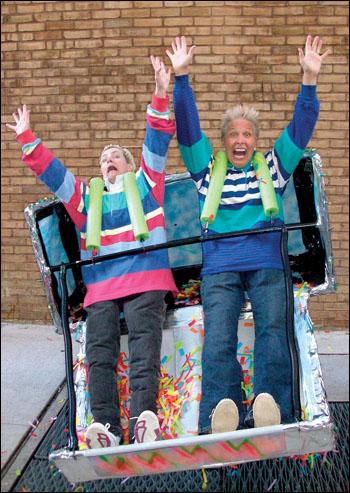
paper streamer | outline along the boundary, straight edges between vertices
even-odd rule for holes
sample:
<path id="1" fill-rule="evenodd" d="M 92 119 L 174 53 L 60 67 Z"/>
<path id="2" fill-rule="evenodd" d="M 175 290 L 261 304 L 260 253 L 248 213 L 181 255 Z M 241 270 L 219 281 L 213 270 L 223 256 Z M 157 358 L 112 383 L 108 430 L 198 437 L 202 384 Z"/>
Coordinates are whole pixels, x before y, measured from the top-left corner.
<path id="1" fill-rule="evenodd" d="M 265 215 L 269 217 L 277 215 L 279 212 L 279 208 L 277 202 L 276 193 L 272 181 L 271 175 L 267 164 L 264 156 L 261 152 L 255 151 L 253 159 L 253 166 L 256 173 L 257 178 L 259 182 L 259 188 L 264 211 Z"/>
<path id="2" fill-rule="evenodd" d="M 143 241 L 147 239 L 149 235 L 147 224 L 145 218 L 141 200 L 139 192 L 136 181 L 136 176 L 134 172 L 128 172 L 123 175 L 124 183 L 124 188 L 128 209 L 131 222 L 135 238 L 138 241 Z"/>
<path id="3" fill-rule="evenodd" d="M 102 200 L 104 187 L 104 183 L 102 179 L 98 177 L 90 179 L 89 201 L 89 205 L 87 217 L 87 223 L 86 246 L 87 249 L 99 249 L 100 247 L 101 228 L 102 220 Z"/>
<path id="4" fill-rule="evenodd" d="M 212 224 L 215 220 L 221 196 L 226 175 L 227 171 L 227 154 L 223 151 L 218 151 L 214 159 L 213 165 L 212 172 L 206 197 L 201 215 L 201 219 L 202 223 L 207 224 Z"/>

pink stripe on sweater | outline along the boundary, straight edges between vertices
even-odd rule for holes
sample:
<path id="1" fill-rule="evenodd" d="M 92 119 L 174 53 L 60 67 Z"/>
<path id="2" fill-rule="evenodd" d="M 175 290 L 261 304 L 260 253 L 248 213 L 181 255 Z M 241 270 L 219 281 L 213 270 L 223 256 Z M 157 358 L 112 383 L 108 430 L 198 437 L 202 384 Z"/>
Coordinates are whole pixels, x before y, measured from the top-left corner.
<path id="1" fill-rule="evenodd" d="M 170 269 L 163 269 L 129 274 L 91 285 L 86 285 L 87 291 L 84 302 L 85 307 L 97 302 L 117 299 L 134 294 L 149 291 L 158 290 L 171 291 L 174 293 L 178 292 L 172 273 Z"/>
<path id="2" fill-rule="evenodd" d="M 164 200 L 165 180 L 165 172 L 159 172 L 155 171 L 148 167 L 144 159 L 143 154 L 141 157 L 141 166 L 145 174 L 147 174 L 150 179 L 156 184 L 150 191 L 154 198 L 158 204 L 163 205 Z"/>
<path id="3" fill-rule="evenodd" d="M 107 246 L 115 244 L 122 242 L 130 242 L 135 241 L 135 248 L 140 242 L 136 242 L 133 231 L 131 230 L 114 235 L 101 236 L 101 246 Z M 164 216 L 161 214 L 148 220 L 147 219 L 148 230 L 151 231 L 158 227 L 163 227 L 165 230 Z M 81 237 L 80 247 L 82 250 L 86 250 L 86 240 Z"/>
<path id="4" fill-rule="evenodd" d="M 37 176 L 40 176 L 46 169 L 50 163 L 54 158 L 53 154 L 41 143 L 39 143 L 32 152 L 31 154 L 27 155 L 23 154 L 23 160 Z M 33 143 L 38 137 L 29 129 L 28 129 L 16 137 L 16 139 L 22 146 L 26 144 Z M 40 161 L 36 162 L 39 155 L 40 157 Z"/>
<path id="5" fill-rule="evenodd" d="M 168 120 L 155 117 L 152 116 L 147 114 L 146 118 L 148 123 L 152 129 L 158 130 L 164 133 L 168 134 L 173 135 L 175 131 L 175 125 L 173 121 L 172 120 Z"/>

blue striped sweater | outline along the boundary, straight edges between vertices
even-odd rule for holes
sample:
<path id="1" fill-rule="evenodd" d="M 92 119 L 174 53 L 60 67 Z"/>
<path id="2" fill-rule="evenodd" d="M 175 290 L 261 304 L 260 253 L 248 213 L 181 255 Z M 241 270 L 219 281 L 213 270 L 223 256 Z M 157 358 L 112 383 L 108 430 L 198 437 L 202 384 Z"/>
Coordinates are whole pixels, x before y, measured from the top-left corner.
<path id="1" fill-rule="evenodd" d="M 274 220 L 274 226 L 283 224 L 282 196 L 288 181 L 299 162 L 312 135 L 319 112 L 319 104 L 316 94 L 316 86 L 308 86 L 302 85 L 300 94 L 298 95 L 292 120 L 282 132 L 272 148 L 265 155 L 275 189 L 280 212 Z M 212 146 L 201 128 L 194 95 L 187 75 L 175 77 L 174 96 L 174 104 L 178 142 L 182 158 L 196 185 L 201 211 L 203 207 L 208 188 L 213 158 Z M 257 178 L 251 161 L 243 168 L 237 168 L 229 163 L 219 207 L 215 221 L 210 226 L 208 234 L 222 233 L 271 226 L 271 222 L 264 214 Z M 283 268 L 280 246 L 280 233 L 273 232 L 203 242 L 203 262 L 202 275 L 211 274 L 228 271 L 245 271 L 263 268 Z"/>
<path id="2" fill-rule="evenodd" d="M 135 175 L 150 236 L 143 244 L 147 246 L 166 242 L 164 209 L 165 168 L 169 144 L 176 130 L 168 108 L 168 97 L 162 98 L 153 95 L 151 104 L 147 106 L 146 121 L 146 133 L 142 149 L 141 166 Z M 82 274 L 87 290 L 84 302 L 85 307 L 97 302 L 116 299 L 138 293 L 155 290 L 176 291 L 177 289 L 170 267 L 167 249 L 114 259 L 82 267 Z M 86 247 L 87 212 L 89 205 L 89 185 L 71 173 L 30 130 L 26 130 L 16 138 L 22 145 L 23 154 L 22 160 L 50 190 L 60 198 L 79 231 L 81 259 L 91 258 L 91 253 Z M 122 190 L 118 192 L 103 192 L 102 205 L 101 247 L 99 253 L 101 255 L 120 252 L 140 247 L 140 243 L 135 239 L 127 206 L 125 192 Z"/>

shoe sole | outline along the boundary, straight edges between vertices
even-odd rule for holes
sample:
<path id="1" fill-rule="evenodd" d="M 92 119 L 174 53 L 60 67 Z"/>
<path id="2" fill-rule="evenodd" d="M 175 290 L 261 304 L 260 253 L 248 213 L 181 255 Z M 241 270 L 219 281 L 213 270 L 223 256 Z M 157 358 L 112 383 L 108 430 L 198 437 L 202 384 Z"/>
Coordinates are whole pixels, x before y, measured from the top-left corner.
<path id="1" fill-rule="evenodd" d="M 211 425 L 212 433 L 221 433 L 234 431 L 237 429 L 239 422 L 239 416 L 238 409 L 235 403 L 230 399 L 222 399 L 218 404 L 215 409 L 212 416 Z"/>
<path id="2" fill-rule="evenodd" d="M 151 411 L 146 410 L 141 413 L 136 423 L 135 428 L 135 443 L 144 443 L 156 441 L 159 439 L 160 434 L 160 430 L 159 421 L 155 413 Z M 141 433 L 139 433 L 138 428 L 141 428 Z M 137 439 L 140 438 L 140 440 Z"/>
<path id="3" fill-rule="evenodd" d="M 112 447 L 112 442 L 106 433 L 104 427 L 91 425 L 86 433 L 85 437 L 87 445 L 89 449 L 101 448 L 105 448 Z"/>
<path id="4" fill-rule="evenodd" d="M 281 424 L 281 416 L 279 408 L 271 395 L 266 393 L 260 393 L 256 398 L 254 402 L 253 407 L 254 427 L 260 427 L 277 425 Z"/>

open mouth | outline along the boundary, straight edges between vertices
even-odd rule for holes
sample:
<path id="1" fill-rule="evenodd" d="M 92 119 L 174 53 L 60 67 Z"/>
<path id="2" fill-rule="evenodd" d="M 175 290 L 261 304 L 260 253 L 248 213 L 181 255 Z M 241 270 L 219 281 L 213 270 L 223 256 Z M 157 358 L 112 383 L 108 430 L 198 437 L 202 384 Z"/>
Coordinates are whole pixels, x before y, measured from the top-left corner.
<path id="1" fill-rule="evenodd" d="M 107 173 L 111 172 L 109 171 L 114 171 L 118 172 L 118 169 L 113 165 L 109 166 L 107 169 Z"/>
<path id="2" fill-rule="evenodd" d="M 247 150 L 242 148 L 238 148 L 233 150 L 233 156 L 236 158 L 244 158 L 246 156 L 247 152 Z"/>

